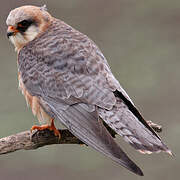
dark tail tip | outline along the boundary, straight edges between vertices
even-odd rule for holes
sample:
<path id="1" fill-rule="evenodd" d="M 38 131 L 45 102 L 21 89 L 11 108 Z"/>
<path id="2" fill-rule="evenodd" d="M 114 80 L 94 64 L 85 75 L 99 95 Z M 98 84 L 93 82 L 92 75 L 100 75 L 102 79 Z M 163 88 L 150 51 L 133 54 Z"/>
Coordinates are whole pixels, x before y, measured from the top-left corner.
<path id="1" fill-rule="evenodd" d="M 135 170 L 134 168 L 134 173 L 135 173 L 140 176 L 144 176 L 143 172 L 142 171 L 139 167 L 136 166 Z"/>
<path id="2" fill-rule="evenodd" d="M 127 169 L 136 174 L 140 176 L 144 176 L 143 172 L 142 171 L 135 163 L 131 161 L 131 162 L 132 163 L 125 167 L 127 168 Z"/>

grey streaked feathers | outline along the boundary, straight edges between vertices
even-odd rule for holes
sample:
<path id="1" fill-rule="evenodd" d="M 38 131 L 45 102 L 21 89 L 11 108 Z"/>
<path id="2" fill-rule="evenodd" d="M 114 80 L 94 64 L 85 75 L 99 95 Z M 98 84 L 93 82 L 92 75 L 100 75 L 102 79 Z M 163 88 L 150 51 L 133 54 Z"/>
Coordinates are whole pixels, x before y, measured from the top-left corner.
<path id="1" fill-rule="evenodd" d="M 40 97 L 44 102 L 51 110 L 55 117 L 61 121 L 72 133 L 85 143 L 110 157 L 117 162 L 134 172 L 142 175 L 140 170 L 126 155 L 116 143 L 99 120 L 99 116 L 113 129 L 135 148 L 144 152 L 157 152 L 161 150 L 168 151 L 168 148 L 163 144 L 161 140 L 148 130 L 128 108 L 128 106 L 119 98 L 114 96 L 114 91 L 119 90 L 125 98 L 132 102 L 113 75 L 105 58 L 96 45 L 85 35 L 77 31 L 60 20 L 55 19 L 50 28 L 39 37 L 35 39 L 22 48 L 18 56 L 19 70 L 25 86 L 31 95 Z"/>

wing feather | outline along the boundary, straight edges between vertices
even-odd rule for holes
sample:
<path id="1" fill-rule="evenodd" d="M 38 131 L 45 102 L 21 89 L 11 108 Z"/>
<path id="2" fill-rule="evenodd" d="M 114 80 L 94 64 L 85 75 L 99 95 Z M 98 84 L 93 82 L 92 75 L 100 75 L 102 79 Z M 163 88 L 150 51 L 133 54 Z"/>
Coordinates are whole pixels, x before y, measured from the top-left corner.
<path id="1" fill-rule="evenodd" d="M 54 113 L 55 117 L 61 121 L 71 132 L 73 134 L 86 144 L 92 147 L 98 151 L 109 157 L 115 161 L 128 169 L 133 172 L 140 175 L 143 175 L 142 172 L 139 167 L 128 158 L 128 157 L 117 144 L 106 129 L 100 120 L 98 122 L 98 116 L 96 111 L 90 112 L 89 113 L 85 107 L 84 109 L 85 105 L 80 103 L 69 106 L 66 110 L 62 110 L 59 106 L 53 106 L 51 101 L 49 101 L 45 103 L 47 103 L 49 107 Z"/>

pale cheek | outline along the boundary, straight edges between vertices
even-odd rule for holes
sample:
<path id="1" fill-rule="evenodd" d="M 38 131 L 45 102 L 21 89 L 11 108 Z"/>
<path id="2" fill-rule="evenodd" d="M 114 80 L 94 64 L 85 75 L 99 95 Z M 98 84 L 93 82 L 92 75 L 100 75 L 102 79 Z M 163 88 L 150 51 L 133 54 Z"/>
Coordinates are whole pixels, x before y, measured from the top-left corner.
<path id="1" fill-rule="evenodd" d="M 22 34 L 18 32 L 15 36 L 10 36 L 10 40 L 17 50 L 22 47 L 26 44 L 31 41 L 37 36 L 39 32 L 37 27 L 35 26 L 31 26 L 31 28 L 30 26 L 22 36 Z"/>
<path id="2" fill-rule="evenodd" d="M 14 43 L 14 46 L 18 49 L 24 45 L 28 42 L 23 36 L 22 34 L 18 33 L 14 36 L 12 36 L 11 35 L 10 40 L 12 43 L 13 45 Z"/>
<path id="3" fill-rule="evenodd" d="M 33 26 L 29 27 L 25 33 L 25 37 L 27 40 L 28 41 L 32 41 L 34 38 L 35 40 L 35 38 L 38 34 L 39 32 L 37 27 L 36 26 Z"/>
<path id="4" fill-rule="evenodd" d="M 17 33 L 15 37 L 15 39 L 18 44 L 22 44 L 23 45 L 27 43 L 27 41 L 21 33 Z"/>

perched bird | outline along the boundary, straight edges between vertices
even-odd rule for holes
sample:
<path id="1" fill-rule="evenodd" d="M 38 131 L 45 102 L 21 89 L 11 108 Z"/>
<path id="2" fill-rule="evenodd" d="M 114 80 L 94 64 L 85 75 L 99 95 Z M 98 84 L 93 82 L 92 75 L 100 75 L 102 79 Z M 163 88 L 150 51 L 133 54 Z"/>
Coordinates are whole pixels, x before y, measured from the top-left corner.
<path id="1" fill-rule="evenodd" d="M 68 128 L 69 131 L 87 145 L 92 147 L 133 172 L 139 175 L 144 175 L 139 167 L 133 162 L 132 162 L 115 141 L 107 129 L 108 126 L 125 139 L 129 144 L 142 153 L 147 153 L 165 151 L 171 153 L 167 146 L 162 142 L 160 138 L 147 123 L 136 108 L 131 100 L 112 73 L 105 57 L 95 43 L 85 35 L 76 30 L 62 21 L 51 16 L 47 11 L 46 7 L 26 6 L 22 6 L 11 11 L 8 16 L 6 22 L 8 27 L 7 36 L 14 45 L 18 55 L 18 72 L 19 86 L 27 102 L 30 106 L 34 115 L 36 115 L 40 123 L 47 123 L 41 126 L 33 126 L 31 130 L 37 129 L 40 130 L 48 128 L 54 131 L 55 135 L 60 136 L 59 132 L 54 125 L 54 119 L 59 121 Z"/>

